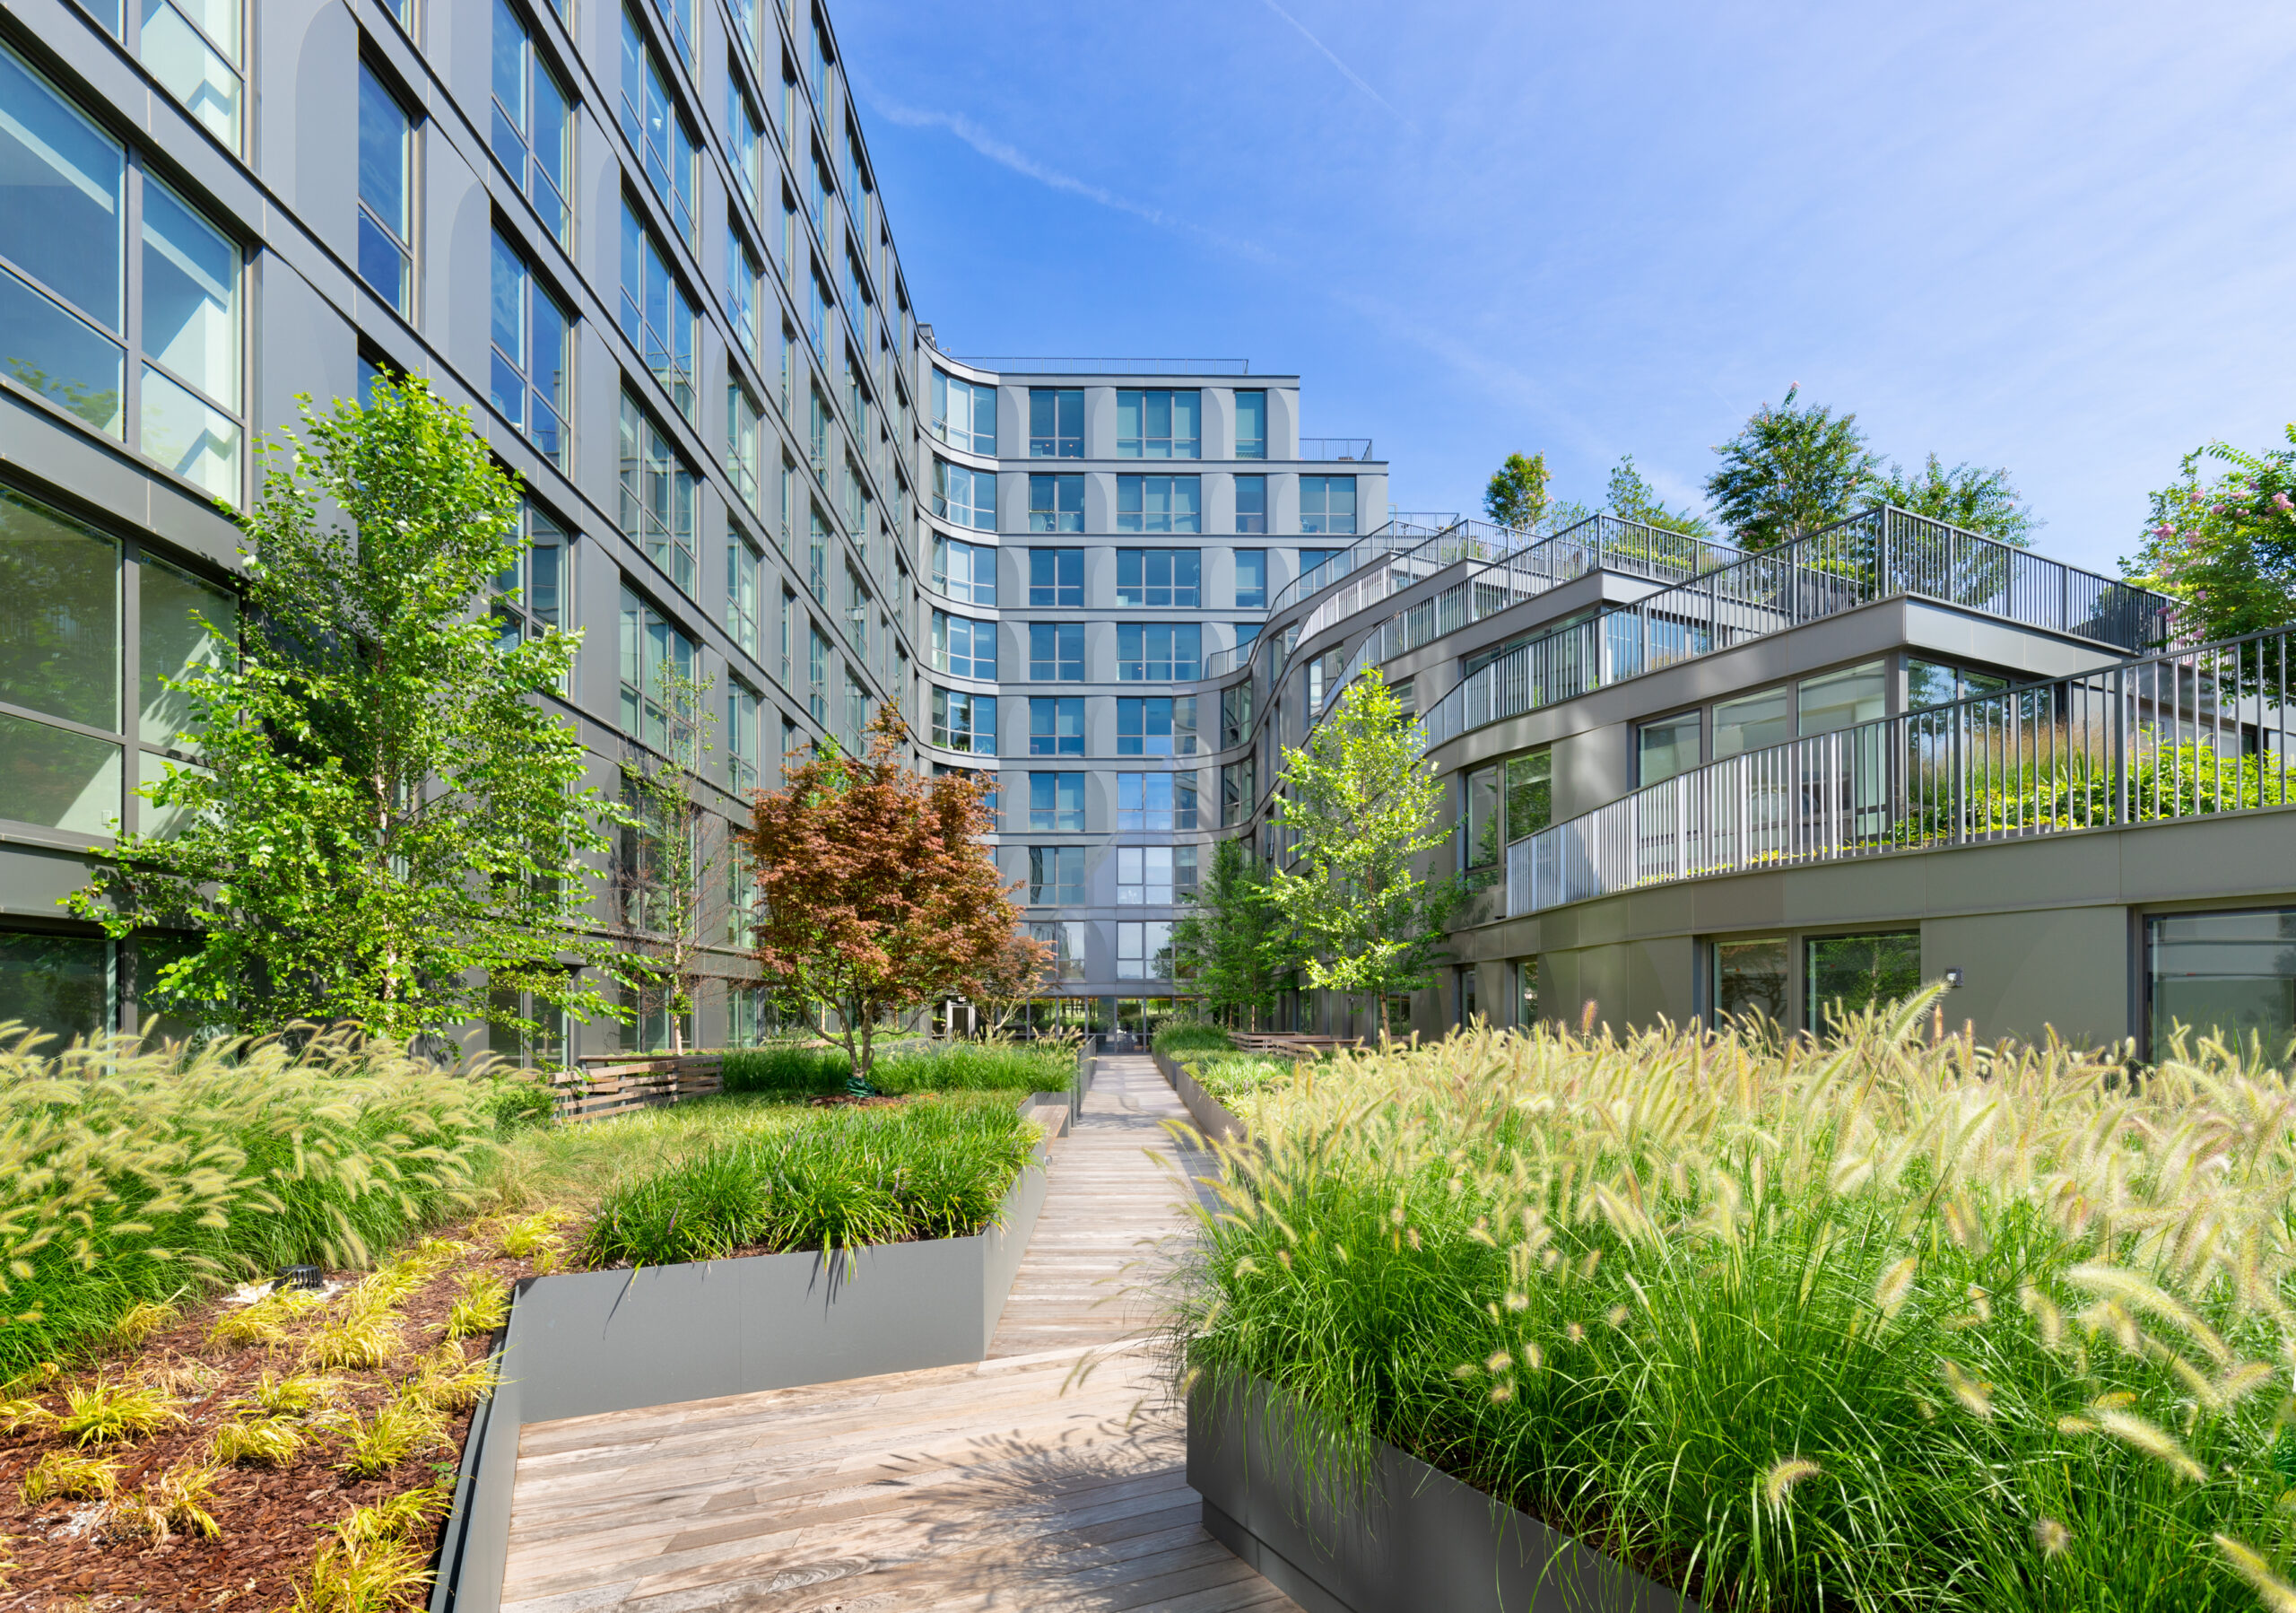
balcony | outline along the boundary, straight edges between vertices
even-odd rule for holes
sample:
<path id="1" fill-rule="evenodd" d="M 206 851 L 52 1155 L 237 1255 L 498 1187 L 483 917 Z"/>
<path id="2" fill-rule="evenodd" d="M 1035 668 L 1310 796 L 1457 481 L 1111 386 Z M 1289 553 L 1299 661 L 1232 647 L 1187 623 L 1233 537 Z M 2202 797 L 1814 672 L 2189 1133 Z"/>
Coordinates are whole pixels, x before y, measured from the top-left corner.
<path id="1" fill-rule="evenodd" d="M 1303 438 L 1300 440 L 1298 459 L 1311 461 L 1369 461 L 1372 456 L 1373 440 L 1341 437 Z"/>

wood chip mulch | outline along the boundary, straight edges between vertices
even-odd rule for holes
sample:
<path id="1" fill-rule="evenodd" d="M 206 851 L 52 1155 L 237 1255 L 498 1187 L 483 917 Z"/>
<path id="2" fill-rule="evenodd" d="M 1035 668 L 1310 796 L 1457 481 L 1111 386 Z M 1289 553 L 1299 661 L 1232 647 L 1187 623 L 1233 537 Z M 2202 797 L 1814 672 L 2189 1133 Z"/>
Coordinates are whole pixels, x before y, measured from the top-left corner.
<path id="1" fill-rule="evenodd" d="M 362 1480 L 339 1469 L 347 1443 L 301 1418 L 309 1441 L 299 1458 L 283 1469 L 241 1464 L 227 1469 L 206 1508 L 222 1530 L 214 1540 L 181 1529 L 165 1544 L 125 1530 L 99 1501 L 61 1498 L 27 1506 L 20 1497 L 25 1474 L 48 1451 L 119 1458 L 121 1496 L 177 1462 L 201 1462 L 215 1426 L 238 1418 L 259 1374 L 297 1372 L 299 1347 L 222 1347 L 207 1340 L 213 1322 L 238 1307 L 221 1298 L 200 1303 L 135 1349 L 75 1366 L 34 1392 L 52 1412 L 65 1409 L 64 1388 L 94 1380 L 157 1382 L 171 1386 L 187 1423 L 148 1437 L 81 1449 L 50 1429 L 0 1435 L 0 1613 L 215 1612 L 291 1608 L 299 1581 L 354 1508 L 454 1478 L 473 1413 L 450 1416 L 451 1441 L 402 1462 L 380 1478 Z M 490 1237 L 465 1227 L 439 1234 L 473 1244 L 469 1251 L 394 1308 L 406 1321 L 403 1349 L 382 1367 L 323 1369 L 343 1387 L 326 1411 L 371 1413 L 409 1375 L 414 1356 L 439 1346 L 463 1274 L 482 1269 L 512 1283 L 535 1272 L 535 1258 L 502 1259 Z M 334 1302 L 298 1319 L 291 1330 L 297 1341 L 328 1320 Z M 498 1340 L 482 1337 L 459 1342 L 466 1361 L 486 1355 Z M 443 1521 L 416 1539 L 433 1559 Z M 329 1270 L 327 1280 L 348 1286 L 366 1274 Z"/>

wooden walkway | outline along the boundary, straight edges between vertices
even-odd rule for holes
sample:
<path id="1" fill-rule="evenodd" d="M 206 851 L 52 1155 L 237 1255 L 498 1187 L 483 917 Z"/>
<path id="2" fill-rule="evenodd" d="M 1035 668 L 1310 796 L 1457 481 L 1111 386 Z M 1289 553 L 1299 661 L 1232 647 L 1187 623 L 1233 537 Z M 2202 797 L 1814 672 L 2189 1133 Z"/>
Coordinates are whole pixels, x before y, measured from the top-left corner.
<path id="1" fill-rule="evenodd" d="M 1296 1613 L 1296 1606 L 1202 1531 L 1198 1498 L 1184 1484 L 1182 1430 L 1140 1334 L 1155 1321 L 1152 1298 L 1126 1292 L 1128 1267 L 1186 1225 L 1174 1199 L 1186 1189 L 1143 1149 L 1185 1168 L 1203 1162 L 1177 1153 L 1159 1121 L 1180 1108 L 1148 1059 L 1104 1059 L 1072 1137 L 1054 1144 L 1048 1199 L 987 1361 L 971 1365 L 528 1426 L 521 1439 L 503 1602 L 504 1613 L 578 1613 L 623 1606 L 647 1613 L 770 1609 L 775 1613 L 951 1613 L 961 1609 Z"/>

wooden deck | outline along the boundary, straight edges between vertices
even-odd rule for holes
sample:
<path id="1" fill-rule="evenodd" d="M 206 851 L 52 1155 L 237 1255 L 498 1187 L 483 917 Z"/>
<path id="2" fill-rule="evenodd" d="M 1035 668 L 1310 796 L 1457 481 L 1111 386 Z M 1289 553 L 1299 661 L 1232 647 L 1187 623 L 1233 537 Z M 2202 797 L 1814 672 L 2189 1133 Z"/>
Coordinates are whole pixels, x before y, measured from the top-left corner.
<path id="1" fill-rule="evenodd" d="M 580 1613 L 614 1606 L 665 1613 L 738 1609 L 803 1613 L 1007 1609 L 1290 1613 L 1296 1606 L 1202 1531 L 1198 1498 L 1184 1485 L 1182 1433 L 1141 1335 L 1156 1321 L 1152 1297 L 1126 1291 L 1156 1240 L 1180 1233 L 1185 1178 L 1158 1166 L 1150 1152 L 1187 1169 L 1159 1122 L 1182 1111 L 1148 1059 L 1104 1059 L 1074 1131 L 1054 1146 L 1048 1199 L 987 1361 L 971 1365 L 528 1426 L 521 1440 L 503 1603 L 506 1613 Z"/>

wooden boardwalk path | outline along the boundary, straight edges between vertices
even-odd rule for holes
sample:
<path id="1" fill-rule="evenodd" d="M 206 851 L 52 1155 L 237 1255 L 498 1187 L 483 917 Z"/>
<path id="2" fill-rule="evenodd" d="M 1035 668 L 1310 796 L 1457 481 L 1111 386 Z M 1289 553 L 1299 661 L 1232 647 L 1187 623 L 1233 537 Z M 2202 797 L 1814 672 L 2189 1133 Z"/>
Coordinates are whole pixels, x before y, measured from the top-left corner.
<path id="1" fill-rule="evenodd" d="M 1140 1335 L 1156 1321 L 1150 1298 L 1126 1293 L 1126 1267 L 1186 1225 L 1175 1200 L 1187 1189 L 1143 1149 L 1187 1168 L 1159 1122 L 1180 1108 L 1148 1059 L 1102 1059 L 1075 1130 L 1054 1146 L 1048 1195 L 989 1357 L 984 1363 L 528 1426 L 521 1439 L 503 1602 L 504 1613 L 576 1613 L 624 1607 L 648 1613 L 879 1613 L 973 1609 L 1296 1613 L 1296 1606 L 1202 1530 L 1198 1499 L 1184 1482 L 1182 1431 Z"/>

